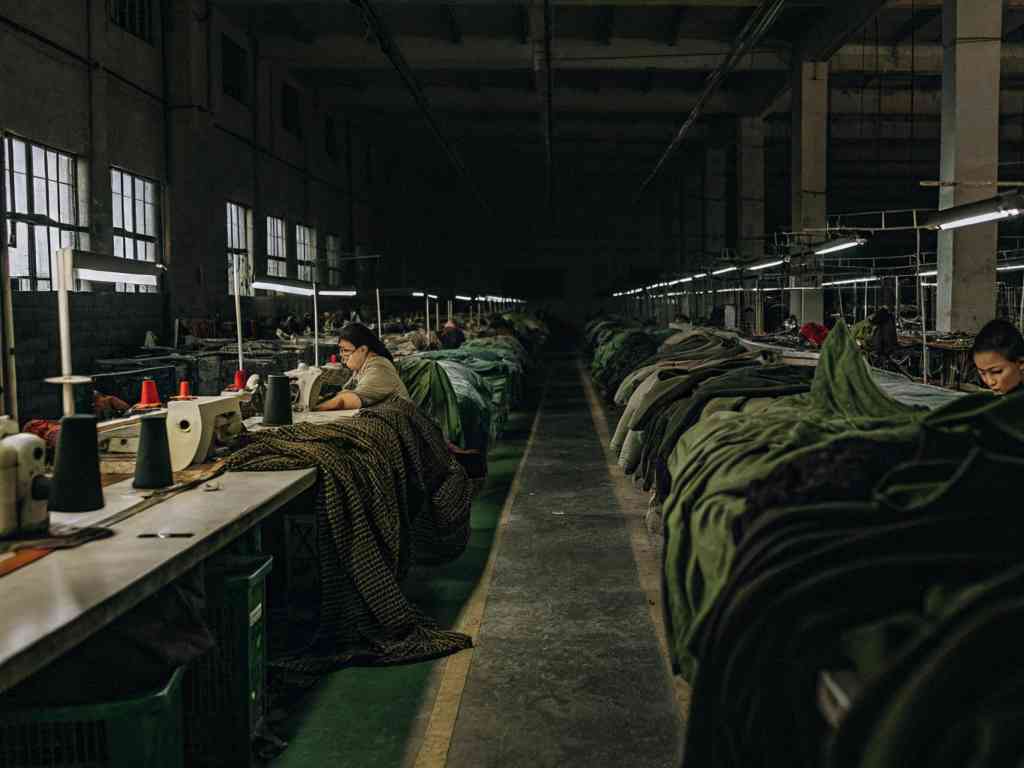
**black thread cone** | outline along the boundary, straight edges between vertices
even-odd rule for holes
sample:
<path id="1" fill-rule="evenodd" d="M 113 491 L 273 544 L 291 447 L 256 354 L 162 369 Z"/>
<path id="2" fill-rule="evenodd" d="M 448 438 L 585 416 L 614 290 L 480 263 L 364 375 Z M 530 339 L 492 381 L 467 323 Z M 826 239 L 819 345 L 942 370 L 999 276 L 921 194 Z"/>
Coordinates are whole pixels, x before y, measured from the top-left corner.
<path id="1" fill-rule="evenodd" d="M 290 383 L 287 376 L 271 374 L 268 378 L 263 420 L 263 424 L 269 426 L 280 426 L 292 424 L 291 395 Z"/>
<path id="2" fill-rule="evenodd" d="M 173 484 L 173 480 L 166 423 L 166 414 L 153 414 L 141 418 L 140 432 L 133 487 L 140 489 L 155 489 L 167 487 Z"/>
<path id="3" fill-rule="evenodd" d="M 76 415 L 63 416 L 57 446 L 53 480 L 51 484 L 48 508 L 60 512 L 85 512 L 97 510 L 105 506 L 100 477 L 97 438 L 97 418 L 92 415 Z"/>

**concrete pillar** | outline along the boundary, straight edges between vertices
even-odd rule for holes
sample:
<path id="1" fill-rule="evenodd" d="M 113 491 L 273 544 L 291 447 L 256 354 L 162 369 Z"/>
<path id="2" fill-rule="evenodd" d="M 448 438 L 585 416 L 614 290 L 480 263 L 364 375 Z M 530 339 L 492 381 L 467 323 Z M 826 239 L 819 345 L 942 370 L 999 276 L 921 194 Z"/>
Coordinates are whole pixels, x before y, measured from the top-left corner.
<path id="1" fill-rule="evenodd" d="M 798 232 L 813 228 L 824 228 L 826 220 L 829 91 L 828 87 L 829 67 L 827 62 L 795 61 L 792 79 L 792 100 L 791 163 L 792 202 L 791 217 L 793 230 Z M 790 311 L 802 322 L 824 322 L 824 306 L 822 290 L 791 292 Z M 820 283 L 820 278 L 794 279 L 793 286 L 812 287 Z"/>
<path id="2" fill-rule="evenodd" d="M 726 245 L 726 217 L 728 181 L 726 177 L 728 163 L 726 149 L 722 147 L 708 147 L 705 156 L 705 182 L 704 186 L 705 206 L 705 216 L 704 249 L 705 261 L 720 257 Z"/>
<path id="3" fill-rule="evenodd" d="M 1000 0 L 943 0 L 943 35 L 944 49 L 941 166 L 940 210 L 994 196 L 997 192 L 999 141 L 1001 41 L 1003 4 Z M 974 333 L 995 314 L 996 254 L 998 246 L 998 224 L 990 223 L 940 233 L 938 239 L 937 328 L 941 331 Z"/>
<path id="4" fill-rule="evenodd" d="M 112 195 L 110 161 L 108 142 L 108 116 L 110 112 L 107 87 L 108 77 L 106 70 L 101 66 L 106 60 L 107 51 L 102 47 L 107 35 L 103 34 L 108 22 L 105 4 L 91 3 L 88 22 L 91 29 L 90 37 L 93 47 L 89 54 L 98 65 L 89 67 L 90 93 L 89 117 L 90 121 L 88 226 L 90 230 L 89 250 L 110 254 L 112 247 Z"/>
<path id="5" fill-rule="evenodd" d="M 737 202 L 738 236 L 737 249 L 742 257 L 759 260 L 764 256 L 765 212 L 765 153 L 764 122 L 759 118 L 744 117 L 738 120 L 737 177 L 738 198 Z"/>

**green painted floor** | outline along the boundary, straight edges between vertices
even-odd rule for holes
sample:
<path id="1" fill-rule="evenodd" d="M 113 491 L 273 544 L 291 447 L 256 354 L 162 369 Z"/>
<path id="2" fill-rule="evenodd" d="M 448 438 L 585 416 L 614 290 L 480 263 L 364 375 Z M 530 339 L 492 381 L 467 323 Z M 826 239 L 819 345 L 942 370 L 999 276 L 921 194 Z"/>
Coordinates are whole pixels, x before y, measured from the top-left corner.
<path id="1" fill-rule="evenodd" d="M 299 709 L 274 729 L 290 746 L 270 764 L 274 768 L 329 766 L 337 768 L 398 768 L 414 761 L 428 712 L 419 719 L 423 703 L 433 698 L 443 661 L 387 668 L 348 668 L 332 674 L 307 695 Z M 454 563 L 441 567 L 415 569 L 405 583 L 407 595 L 443 626 L 451 626 L 484 571 L 492 547 L 502 509 L 526 447 L 537 404 L 532 401 L 524 411 L 513 414 L 505 434 L 490 453 L 487 485 L 472 507 L 472 533 L 466 552 Z"/>

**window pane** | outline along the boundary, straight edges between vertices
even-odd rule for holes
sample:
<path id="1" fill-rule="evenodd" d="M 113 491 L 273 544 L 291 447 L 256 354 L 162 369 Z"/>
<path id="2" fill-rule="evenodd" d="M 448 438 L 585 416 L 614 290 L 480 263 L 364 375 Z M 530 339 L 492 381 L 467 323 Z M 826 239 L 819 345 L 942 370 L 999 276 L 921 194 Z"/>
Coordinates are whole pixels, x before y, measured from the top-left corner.
<path id="1" fill-rule="evenodd" d="M 135 199 L 135 217 L 136 231 L 140 234 L 148 234 L 146 222 L 146 214 L 144 208 L 144 203 L 139 199 Z"/>
<path id="2" fill-rule="evenodd" d="M 16 173 L 27 173 L 26 156 L 26 147 L 24 142 L 16 139 L 12 140 L 13 158 L 13 168 Z"/>
<path id="3" fill-rule="evenodd" d="M 113 195 L 113 204 L 112 208 L 113 218 L 113 227 L 119 229 L 123 227 L 123 223 L 122 204 L 123 206 L 122 196 L 116 192 Z"/>
<path id="4" fill-rule="evenodd" d="M 50 216 L 56 221 L 60 221 L 60 209 L 58 195 L 58 186 L 57 182 L 53 181 L 47 184 L 49 212 Z"/>
<path id="5" fill-rule="evenodd" d="M 58 177 L 57 160 L 57 153 L 53 151 L 48 151 L 46 159 L 47 164 L 46 167 L 46 177 L 56 181 Z"/>
<path id="6" fill-rule="evenodd" d="M 123 207 L 122 205 L 124 221 L 123 224 L 125 230 L 129 232 L 133 232 L 135 231 L 133 219 L 133 208 L 131 198 L 126 195 L 123 198 Z"/>
<path id="7" fill-rule="evenodd" d="M 45 151 L 40 147 L 33 145 L 31 150 L 32 156 L 33 175 L 38 178 L 45 178 Z"/>
<path id="8" fill-rule="evenodd" d="M 59 161 L 59 180 L 63 183 L 70 184 L 72 181 L 72 158 L 67 155 L 61 155 Z"/>
<path id="9" fill-rule="evenodd" d="M 145 205 L 146 213 L 146 234 L 156 238 L 157 235 L 156 206 L 150 202 Z"/>
<path id="10" fill-rule="evenodd" d="M 47 192 L 45 179 L 33 178 L 33 208 L 31 212 L 46 215 L 47 213 Z"/>
<path id="11" fill-rule="evenodd" d="M 23 223 L 16 223 L 16 231 L 17 247 L 13 248 L 9 248 L 9 266 L 12 277 L 28 276 L 30 274 L 28 257 L 29 251 L 29 237 L 28 226 Z"/>
<path id="12" fill-rule="evenodd" d="M 14 210 L 19 213 L 28 213 L 28 203 L 27 176 L 23 173 L 16 173 L 14 177 L 14 191 L 15 197 Z"/>
<path id="13" fill-rule="evenodd" d="M 115 236 L 113 239 L 113 256 L 120 258 L 124 258 L 124 238 L 120 236 Z"/>

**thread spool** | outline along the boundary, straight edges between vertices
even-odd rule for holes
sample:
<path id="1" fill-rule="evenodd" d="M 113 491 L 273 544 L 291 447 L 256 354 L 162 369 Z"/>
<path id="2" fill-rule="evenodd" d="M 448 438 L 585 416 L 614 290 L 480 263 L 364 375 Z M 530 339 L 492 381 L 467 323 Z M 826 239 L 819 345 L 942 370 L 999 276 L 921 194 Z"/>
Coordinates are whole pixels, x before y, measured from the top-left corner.
<path id="1" fill-rule="evenodd" d="M 97 419 L 94 415 L 76 414 L 63 417 L 57 443 L 54 474 L 50 490 L 48 508 L 52 511 L 73 513 L 95 511 L 105 506 L 100 476 L 97 431 Z"/>
<path id="2" fill-rule="evenodd" d="M 182 380 L 179 385 L 178 397 L 183 398 L 191 398 L 191 390 L 190 381 L 186 380 Z"/>
<path id="3" fill-rule="evenodd" d="M 166 414 L 153 414 L 142 418 L 140 424 L 139 446 L 137 453 L 133 487 L 140 489 L 154 489 L 167 487 L 173 484 L 173 479 L 166 421 Z"/>
<path id="4" fill-rule="evenodd" d="M 247 377 L 245 370 L 236 370 L 234 377 L 234 382 L 231 389 L 235 391 L 242 391 L 245 387 Z"/>
<path id="5" fill-rule="evenodd" d="M 292 415 L 291 390 L 289 378 L 283 375 L 271 374 L 268 377 L 263 420 L 263 424 L 269 426 L 282 426 L 292 424 Z"/>
<path id="6" fill-rule="evenodd" d="M 140 401 L 135 406 L 136 409 L 150 409 L 159 408 L 161 405 L 157 388 L 156 383 L 152 378 L 143 379 L 140 397 Z"/>

